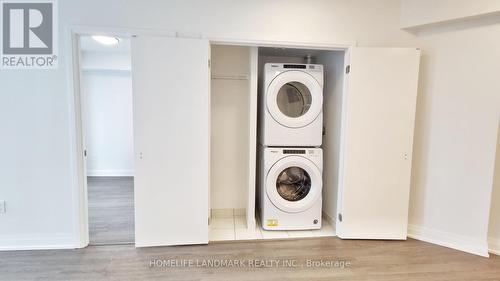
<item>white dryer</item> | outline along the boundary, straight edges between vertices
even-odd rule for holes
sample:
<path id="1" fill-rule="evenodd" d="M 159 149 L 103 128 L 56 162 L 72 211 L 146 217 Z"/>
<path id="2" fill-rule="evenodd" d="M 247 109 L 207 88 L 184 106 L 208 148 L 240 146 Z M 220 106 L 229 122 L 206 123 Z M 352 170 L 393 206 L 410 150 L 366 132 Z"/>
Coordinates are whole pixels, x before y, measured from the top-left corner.
<path id="1" fill-rule="evenodd" d="M 264 68 L 264 83 L 261 84 L 260 97 L 260 144 L 264 146 L 284 146 L 317 147 L 322 145 L 323 119 L 323 66 L 316 64 L 297 64 L 275 63 L 265 63 Z"/>
<path id="2" fill-rule="evenodd" d="M 322 204 L 322 167 L 323 157 L 321 148 L 277 148 L 261 147 L 260 152 L 260 178 L 259 189 L 260 211 L 260 221 L 264 230 L 296 230 L 317 229 L 321 228 Z"/>

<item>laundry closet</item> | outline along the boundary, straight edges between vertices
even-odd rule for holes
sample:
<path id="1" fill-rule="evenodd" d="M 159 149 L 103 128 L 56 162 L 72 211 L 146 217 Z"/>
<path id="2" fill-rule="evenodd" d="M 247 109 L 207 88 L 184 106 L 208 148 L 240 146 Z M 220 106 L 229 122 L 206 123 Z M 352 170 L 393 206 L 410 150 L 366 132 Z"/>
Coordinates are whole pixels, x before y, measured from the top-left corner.
<path id="1" fill-rule="evenodd" d="M 408 48 L 361 48 L 349 46 L 251 44 L 169 37 L 138 36 L 132 40 L 132 67 L 133 71 L 136 172 L 136 246 L 203 244 L 212 241 L 327 236 L 358 239 L 405 239 L 409 196 L 409 184 L 419 58 L 419 50 Z M 322 135 L 322 223 L 330 227 L 300 232 L 261 229 L 262 223 L 259 219 L 259 180 L 262 176 L 259 152 L 259 117 L 265 108 L 260 101 L 262 77 L 265 63 L 303 64 L 312 62 L 323 66 L 324 75 L 322 108 L 323 114 Z"/>
<path id="2" fill-rule="evenodd" d="M 286 48 L 233 46 L 229 45 L 211 45 L 211 177 L 210 204 L 212 224 L 210 230 L 213 240 L 257 239 L 271 237 L 281 238 L 302 236 L 307 237 L 316 234 L 323 236 L 335 235 L 332 224 L 336 213 L 336 188 L 341 114 L 345 51 L 333 51 Z M 257 96 L 262 93 L 264 64 L 270 63 L 304 64 L 306 59 L 325 66 L 325 88 L 324 101 L 321 106 L 329 124 L 320 124 L 319 131 L 323 130 L 323 148 L 334 156 L 325 158 L 326 162 L 324 168 L 333 171 L 325 174 L 323 188 L 324 224 L 331 226 L 315 232 L 304 231 L 293 233 L 285 231 L 272 234 L 261 229 L 262 222 L 257 219 L 259 214 L 259 182 L 262 175 L 259 152 L 260 143 L 258 136 L 260 131 L 258 119 L 262 114 L 262 97 Z M 235 229 L 230 229 L 231 217 L 234 221 Z M 242 230 L 243 225 L 250 230 Z M 253 231 L 256 225 L 258 230 Z M 234 236 L 230 233 L 234 230 Z"/>

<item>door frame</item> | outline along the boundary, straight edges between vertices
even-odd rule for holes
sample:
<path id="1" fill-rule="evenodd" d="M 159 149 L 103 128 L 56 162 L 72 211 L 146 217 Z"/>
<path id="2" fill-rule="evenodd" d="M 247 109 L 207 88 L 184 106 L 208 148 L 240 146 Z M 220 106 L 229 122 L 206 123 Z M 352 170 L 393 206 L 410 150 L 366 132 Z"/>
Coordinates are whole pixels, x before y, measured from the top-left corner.
<path id="1" fill-rule="evenodd" d="M 143 29 L 122 27 L 92 26 L 71 25 L 67 27 L 66 33 L 69 40 L 66 41 L 67 70 L 68 90 L 70 94 L 69 103 L 71 152 L 72 190 L 73 211 L 74 223 L 73 228 L 76 235 L 74 248 L 86 248 L 89 244 L 88 205 L 86 173 L 84 151 L 84 133 L 83 126 L 80 60 L 80 35 L 103 35 L 125 37 L 143 36 L 147 35 L 152 36 L 183 37 L 200 38 L 207 39 L 211 45 L 228 45 L 256 47 L 295 48 L 345 52 L 345 64 L 348 64 L 350 49 L 357 46 L 357 42 L 314 42 L 257 40 L 236 38 L 221 38 L 206 36 L 199 34 L 184 34 L 179 32 L 160 29 Z M 249 148 L 250 174 L 255 176 L 255 170 L 257 158 L 257 150 L 256 145 L 251 145 L 256 141 L 257 131 L 257 115 L 253 114 L 250 119 L 250 136 L 255 137 Z M 254 176 L 249 176 L 248 188 L 247 217 L 255 213 L 255 188 L 256 180 Z M 347 88 L 347 76 L 344 74 L 344 94 L 343 103 L 345 103 L 345 95 Z M 253 94 L 249 105 L 257 105 L 257 95 Z M 247 227 L 255 227 L 255 221 L 249 223 Z M 256 87 L 252 87 L 255 93 L 257 91 Z M 342 128 L 345 122 L 342 121 Z M 343 149 L 341 146 L 341 155 Z"/>
<path id="2" fill-rule="evenodd" d="M 70 40 L 69 41 L 68 68 L 69 71 L 68 76 L 70 91 L 73 92 L 70 109 L 70 122 L 74 124 L 71 135 L 72 141 L 72 153 L 73 163 L 72 172 L 73 172 L 72 179 L 74 184 L 77 188 L 73 191 L 73 200 L 75 208 L 74 215 L 75 219 L 74 228 L 75 232 L 78 236 L 75 240 L 75 244 L 77 248 L 83 248 L 89 245 L 88 197 L 87 180 L 87 175 L 85 155 L 85 134 L 83 114 L 85 105 L 84 106 L 81 84 L 82 73 L 81 66 L 81 55 L 80 40 L 81 36 L 100 34 L 98 35 L 117 36 L 126 38 L 130 38 L 136 34 L 131 30 L 124 30 L 112 28 L 82 27 L 78 26 L 74 26 L 69 28 L 68 32 Z"/>

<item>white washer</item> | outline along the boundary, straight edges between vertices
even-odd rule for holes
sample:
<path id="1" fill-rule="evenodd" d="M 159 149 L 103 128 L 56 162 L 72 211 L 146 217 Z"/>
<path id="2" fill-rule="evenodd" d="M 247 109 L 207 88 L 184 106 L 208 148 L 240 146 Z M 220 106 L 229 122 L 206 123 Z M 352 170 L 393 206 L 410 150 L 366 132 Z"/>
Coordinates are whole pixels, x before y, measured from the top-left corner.
<path id="1" fill-rule="evenodd" d="M 275 148 L 261 147 L 260 180 L 259 194 L 260 206 L 260 221 L 263 229 L 268 230 L 296 230 L 317 229 L 321 228 L 322 202 L 322 167 L 323 157 L 321 148 Z"/>
<path id="2" fill-rule="evenodd" d="M 264 146 L 291 146 L 316 147 L 322 145 L 323 119 L 323 66 L 316 64 L 297 64 L 275 63 L 265 63 L 264 68 L 264 82 L 261 86 L 260 97 L 260 144 Z"/>

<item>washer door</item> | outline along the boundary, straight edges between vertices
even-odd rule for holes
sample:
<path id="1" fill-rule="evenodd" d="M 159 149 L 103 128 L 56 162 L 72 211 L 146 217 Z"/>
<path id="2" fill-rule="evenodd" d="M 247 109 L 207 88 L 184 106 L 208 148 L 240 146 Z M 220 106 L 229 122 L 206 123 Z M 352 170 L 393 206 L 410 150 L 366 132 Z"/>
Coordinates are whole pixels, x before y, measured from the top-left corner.
<path id="1" fill-rule="evenodd" d="M 275 77 L 270 84 L 267 90 L 266 97 L 267 108 L 271 115 L 277 122 L 286 127 L 297 128 L 306 126 L 315 120 L 322 110 L 323 95 L 322 88 L 315 78 L 306 72 L 293 70 L 284 72 Z"/>
<path id="2" fill-rule="evenodd" d="M 288 156 L 275 163 L 268 172 L 266 180 L 266 192 L 269 199 L 276 207 L 285 212 L 294 213 L 301 212 L 307 210 L 317 201 L 321 194 L 322 190 L 322 179 L 320 171 L 314 163 L 304 157 L 296 156 Z"/>

